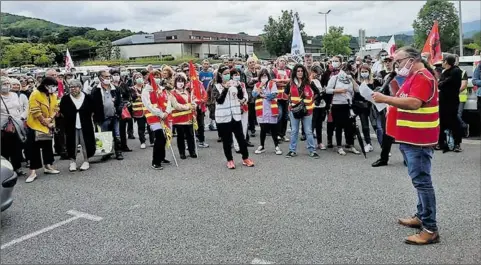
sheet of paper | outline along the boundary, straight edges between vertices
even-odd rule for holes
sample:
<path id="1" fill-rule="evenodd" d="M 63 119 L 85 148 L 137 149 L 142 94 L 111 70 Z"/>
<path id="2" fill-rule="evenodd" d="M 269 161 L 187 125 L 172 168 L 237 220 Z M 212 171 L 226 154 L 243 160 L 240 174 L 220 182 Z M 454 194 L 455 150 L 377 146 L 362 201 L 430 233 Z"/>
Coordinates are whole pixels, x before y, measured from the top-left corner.
<path id="1" fill-rule="evenodd" d="M 362 97 L 363 97 L 368 101 L 372 103 L 376 106 L 377 110 L 380 111 L 384 110 L 387 106 L 385 103 L 377 103 L 373 101 L 372 97 L 373 91 L 369 88 L 365 82 L 363 82 L 359 87 L 359 91 Z"/>

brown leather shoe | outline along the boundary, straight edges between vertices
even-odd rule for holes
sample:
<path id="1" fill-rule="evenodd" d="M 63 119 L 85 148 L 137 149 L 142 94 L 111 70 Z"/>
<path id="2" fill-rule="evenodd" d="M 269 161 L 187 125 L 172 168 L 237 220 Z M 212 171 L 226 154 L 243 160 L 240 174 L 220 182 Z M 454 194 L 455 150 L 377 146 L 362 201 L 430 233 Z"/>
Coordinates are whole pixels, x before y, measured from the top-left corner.
<path id="1" fill-rule="evenodd" d="M 410 227 L 413 228 L 420 228 L 422 227 L 422 223 L 421 221 L 418 217 L 414 216 L 413 217 L 407 218 L 402 218 L 398 219 L 398 223 L 404 226 Z"/>
<path id="2" fill-rule="evenodd" d="M 407 244 L 416 245 L 423 245 L 439 243 L 440 241 L 440 237 L 438 233 L 439 232 L 428 232 L 427 230 L 423 229 L 422 231 L 417 234 L 413 235 L 410 236 L 405 239 L 405 243 Z"/>

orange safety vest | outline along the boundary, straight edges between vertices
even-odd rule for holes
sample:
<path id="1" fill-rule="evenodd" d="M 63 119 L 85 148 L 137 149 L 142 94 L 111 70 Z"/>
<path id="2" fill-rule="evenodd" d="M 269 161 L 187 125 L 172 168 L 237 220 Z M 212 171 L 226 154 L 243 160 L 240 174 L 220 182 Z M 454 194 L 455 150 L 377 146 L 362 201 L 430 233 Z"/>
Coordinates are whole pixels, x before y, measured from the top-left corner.
<path id="1" fill-rule="evenodd" d="M 263 116 L 263 112 L 264 98 L 257 98 L 255 101 L 255 105 L 256 115 L 257 117 L 261 117 Z M 271 112 L 273 116 L 278 116 L 279 113 L 277 101 L 277 98 L 271 100 Z M 269 92 L 272 91 L 272 87 L 274 83 L 275 82 L 271 80 L 268 84 L 268 90 Z M 261 85 L 261 83 L 259 82 L 255 84 L 255 89 L 259 88 Z"/>
<path id="2" fill-rule="evenodd" d="M 145 113 L 145 108 L 143 105 L 142 100 L 140 94 L 139 95 L 136 99 L 132 104 L 133 116 L 135 118 L 140 118 L 144 117 Z M 137 88 L 133 87 L 133 89 L 137 92 L 138 92 Z"/>
<path id="3" fill-rule="evenodd" d="M 435 79 L 427 69 L 423 69 L 414 74 L 408 79 L 404 83 L 395 96 L 409 95 L 411 84 L 415 78 L 426 78 L 432 82 L 432 87 L 424 89 L 432 89 L 432 95 L 429 100 L 422 105 L 418 110 L 407 110 L 391 107 L 388 110 L 386 125 L 387 134 L 394 137 L 396 142 L 410 144 L 418 146 L 429 146 L 436 145 L 438 141 L 440 128 L 439 116 L 438 93 L 437 83 Z"/>
<path id="4" fill-rule="evenodd" d="M 303 94 L 304 99 L 303 100 L 309 115 L 313 114 L 313 106 L 314 108 L 313 99 L 313 95 L 314 97 L 313 91 L 308 83 L 304 87 L 304 96 Z M 301 99 L 297 85 L 293 82 L 291 82 L 290 91 L 290 100 L 289 111 L 292 105 L 293 106 L 297 104 L 301 101 Z"/>
<path id="5" fill-rule="evenodd" d="M 285 69 L 285 75 L 280 74 L 277 69 L 274 69 L 273 72 L 275 76 L 275 79 L 289 79 L 291 75 L 291 73 L 290 69 Z M 277 88 L 278 92 L 277 97 L 277 99 L 282 100 L 288 100 L 289 97 L 288 96 L 285 92 L 284 94 L 284 87 L 278 85 Z M 288 83 L 287 85 L 289 85 Z"/>
<path id="6" fill-rule="evenodd" d="M 193 114 L 191 110 L 182 111 L 174 110 L 172 112 L 173 124 L 186 123 L 190 122 L 193 118 Z M 178 103 L 183 105 L 187 104 L 191 104 L 191 99 L 189 96 L 187 102 L 177 91 L 173 90 L 171 93 L 176 99 Z"/>
<path id="7" fill-rule="evenodd" d="M 166 92 L 165 90 L 160 93 L 160 95 L 156 92 L 154 91 L 150 92 L 150 100 L 152 104 L 153 107 L 157 107 L 161 109 L 164 113 L 166 111 L 167 107 L 168 97 Z M 151 125 L 155 123 L 160 123 L 161 120 L 159 116 L 153 115 L 147 108 L 145 111 L 145 116 L 149 125 Z"/>

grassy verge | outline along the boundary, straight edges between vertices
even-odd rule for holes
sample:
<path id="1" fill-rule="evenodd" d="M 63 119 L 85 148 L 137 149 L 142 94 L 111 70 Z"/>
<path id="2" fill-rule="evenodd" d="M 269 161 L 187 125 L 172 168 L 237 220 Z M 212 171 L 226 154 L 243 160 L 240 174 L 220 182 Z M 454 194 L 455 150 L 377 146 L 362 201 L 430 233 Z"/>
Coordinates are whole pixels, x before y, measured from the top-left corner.
<path id="1" fill-rule="evenodd" d="M 97 61 L 94 60 L 81 63 L 81 66 L 88 66 L 105 65 L 109 66 L 130 65 L 146 65 L 150 64 L 155 65 L 179 65 L 185 62 L 189 62 L 191 59 L 195 63 L 201 63 L 203 59 L 188 57 L 179 58 L 174 60 L 162 60 L 158 58 L 146 58 L 131 60 L 119 60 Z M 216 63 L 223 62 L 220 60 L 212 60 L 208 60 L 212 63 Z"/>

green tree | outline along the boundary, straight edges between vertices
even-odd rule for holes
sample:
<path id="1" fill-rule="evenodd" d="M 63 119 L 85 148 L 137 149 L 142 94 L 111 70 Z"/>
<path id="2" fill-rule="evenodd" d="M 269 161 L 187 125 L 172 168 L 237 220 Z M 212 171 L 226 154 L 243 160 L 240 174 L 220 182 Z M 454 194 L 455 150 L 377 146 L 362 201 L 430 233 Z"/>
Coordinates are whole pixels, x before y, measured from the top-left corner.
<path id="1" fill-rule="evenodd" d="M 120 58 L 121 60 L 121 52 L 120 47 L 116 46 L 114 47 L 113 48 L 113 59 L 119 60 Z"/>
<path id="2" fill-rule="evenodd" d="M 301 21 L 299 16 L 297 12 L 293 14 L 293 11 L 282 10 L 281 16 L 277 18 L 277 20 L 270 16 L 269 17 L 266 25 L 264 25 L 263 33 L 261 36 L 264 45 L 267 50 L 271 54 L 278 56 L 290 53 L 293 33 L 294 16 L 296 16 L 299 24 L 299 29 L 304 43 L 307 37 L 307 36 L 303 30 L 305 26 Z"/>
<path id="3" fill-rule="evenodd" d="M 98 56 L 100 60 L 110 60 L 112 56 L 112 46 L 111 41 L 107 40 L 104 40 L 100 42 L 96 51 L 97 55 Z"/>
<path id="4" fill-rule="evenodd" d="M 422 49 L 435 20 L 437 20 L 439 24 L 439 32 L 442 51 L 447 51 L 456 46 L 459 36 L 458 28 L 459 26 L 458 16 L 454 4 L 446 0 L 428 0 L 418 13 L 417 19 L 413 22 L 414 34 L 414 40 L 416 48 Z"/>
<path id="5" fill-rule="evenodd" d="M 350 44 L 351 36 L 343 34 L 343 27 L 339 27 L 331 26 L 328 32 L 324 38 L 323 45 L 325 50 L 327 50 L 327 55 L 339 55 L 337 54 L 346 55 L 351 55 L 351 50 L 349 44 Z"/>
<path id="6" fill-rule="evenodd" d="M 84 38 L 79 36 L 75 36 L 75 37 L 70 38 L 68 42 L 67 43 L 67 47 L 72 50 L 81 49 L 86 49 L 91 48 L 96 46 L 96 44 L 94 41 L 88 40 Z"/>

